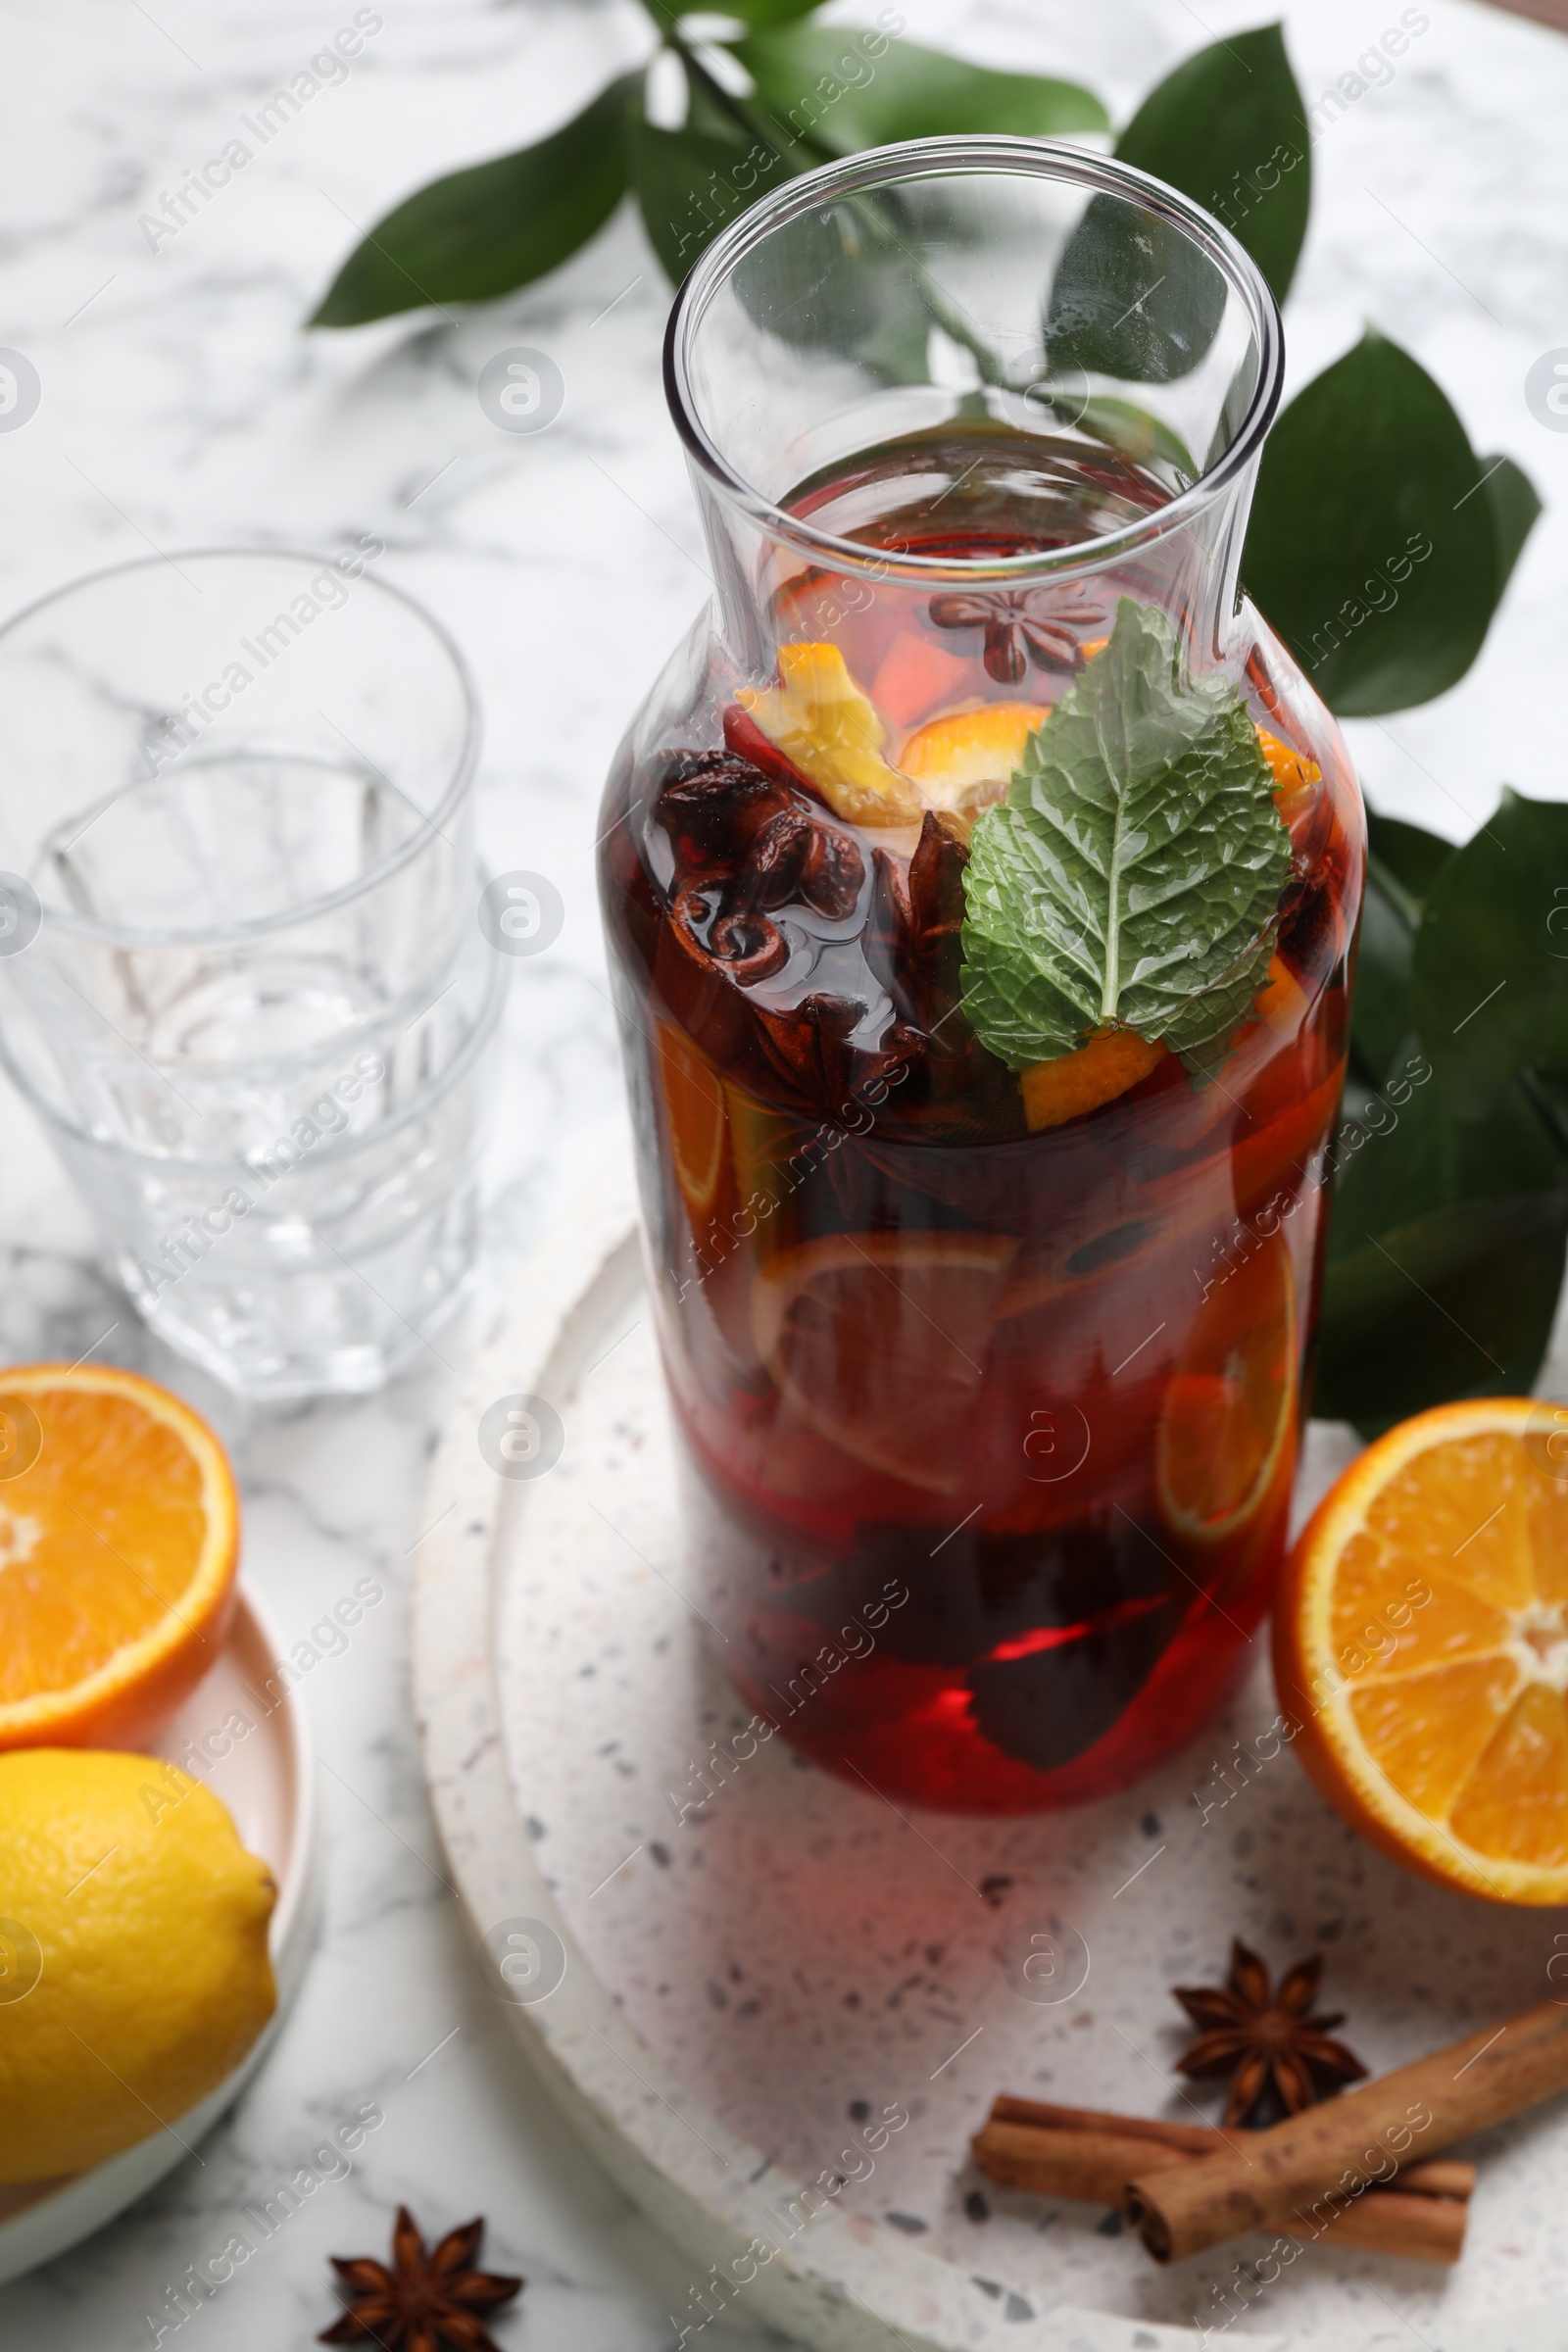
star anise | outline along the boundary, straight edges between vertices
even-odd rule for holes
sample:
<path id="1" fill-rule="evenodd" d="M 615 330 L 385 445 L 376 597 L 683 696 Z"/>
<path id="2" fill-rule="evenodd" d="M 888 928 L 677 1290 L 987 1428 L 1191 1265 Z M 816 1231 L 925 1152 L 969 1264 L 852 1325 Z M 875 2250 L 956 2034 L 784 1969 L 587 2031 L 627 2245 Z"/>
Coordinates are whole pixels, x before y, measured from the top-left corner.
<path id="1" fill-rule="evenodd" d="M 392 2235 L 392 2268 L 370 2258 L 329 2258 L 350 2292 L 347 2310 L 316 2339 L 327 2344 L 375 2343 L 389 2352 L 501 2352 L 479 2317 L 514 2299 L 525 2283 L 521 2278 L 490 2274 L 471 2267 L 486 2229 L 482 2217 L 451 2231 L 429 2251 L 408 2209 L 400 2205 Z"/>
<path id="2" fill-rule="evenodd" d="M 675 845 L 678 863 L 687 870 L 742 858 L 760 830 L 791 802 L 785 787 L 751 763 L 727 751 L 679 751 L 665 760 L 652 812 Z"/>
<path id="3" fill-rule="evenodd" d="M 1229 2127 L 1246 2123 L 1270 2087 L 1286 2115 L 1297 2114 L 1368 2072 L 1344 2042 L 1331 2038 L 1331 2030 L 1343 2022 L 1342 2014 L 1312 2015 L 1323 1967 L 1321 1956 L 1298 1963 L 1282 1976 L 1277 1990 L 1271 1992 L 1269 1971 L 1261 1958 L 1236 1938 L 1232 1944 L 1228 1980 L 1223 1987 L 1174 1987 L 1175 1996 L 1202 2033 L 1178 2062 L 1179 2070 L 1192 2079 L 1230 2078 L 1223 2122 Z"/>
<path id="4" fill-rule="evenodd" d="M 988 674 L 998 682 L 1015 685 L 1024 679 L 1030 660 L 1038 666 L 1075 672 L 1082 667 L 1084 658 L 1070 622 L 1089 624 L 1102 618 L 1098 608 L 1081 603 L 1063 602 L 1053 588 L 1037 587 L 1021 590 L 943 594 L 931 598 L 928 614 L 934 626 L 946 630 L 981 628 L 984 633 L 983 664 Z"/>

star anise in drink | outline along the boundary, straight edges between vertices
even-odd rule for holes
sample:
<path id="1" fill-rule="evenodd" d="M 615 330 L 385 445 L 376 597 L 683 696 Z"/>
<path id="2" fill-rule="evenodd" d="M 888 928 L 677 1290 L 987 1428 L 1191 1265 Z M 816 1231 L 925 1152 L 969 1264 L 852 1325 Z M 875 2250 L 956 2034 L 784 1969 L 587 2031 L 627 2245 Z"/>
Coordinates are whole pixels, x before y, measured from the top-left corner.
<path id="1" fill-rule="evenodd" d="M 786 788 L 751 763 L 726 751 L 679 752 L 667 758 L 654 805 L 654 819 L 667 830 L 682 867 L 695 867 L 743 857 L 759 832 L 790 803 Z"/>
<path id="2" fill-rule="evenodd" d="M 328 2344 L 372 2343 L 390 2352 L 502 2352 L 479 2318 L 514 2298 L 525 2283 L 521 2278 L 490 2274 L 472 2267 L 486 2227 L 482 2217 L 451 2231 L 429 2250 L 408 2209 L 400 2204 L 393 2232 L 391 2267 L 370 2258 L 329 2258 L 349 2292 L 348 2309 L 316 2339 Z"/>
<path id="3" fill-rule="evenodd" d="M 1223 2124 L 1233 2127 L 1247 2122 L 1269 2092 L 1286 2115 L 1295 2115 L 1368 2072 L 1345 2043 L 1331 2037 L 1331 2030 L 1343 2022 L 1342 2013 L 1312 2014 L 1324 1963 L 1319 1955 L 1288 1969 L 1273 1991 L 1268 1969 L 1261 1958 L 1236 1938 L 1233 1942 L 1225 1986 L 1174 1987 L 1175 1996 L 1202 2034 L 1178 2062 L 1179 2071 L 1195 2080 L 1230 2078 Z"/>
<path id="4" fill-rule="evenodd" d="M 1093 624 L 1102 616 L 1095 606 L 1063 601 L 1058 592 L 1046 586 L 1016 590 L 947 593 L 932 597 L 928 611 L 933 625 L 944 630 L 981 629 L 984 633 L 983 664 L 989 676 L 1001 683 L 1016 685 L 1024 679 L 1029 664 L 1074 673 L 1083 666 L 1084 658 L 1072 623 Z"/>
<path id="5" fill-rule="evenodd" d="M 830 920 L 844 921 L 854 914 L 864 876 L 864 861 L 857 843 L 846 833 L 798 808 L 787 809 L 772 817 L 754 838 L 737 876 L 734 904 L 738 910 L 774 909 L 796 901 L 803 902 Z"/>

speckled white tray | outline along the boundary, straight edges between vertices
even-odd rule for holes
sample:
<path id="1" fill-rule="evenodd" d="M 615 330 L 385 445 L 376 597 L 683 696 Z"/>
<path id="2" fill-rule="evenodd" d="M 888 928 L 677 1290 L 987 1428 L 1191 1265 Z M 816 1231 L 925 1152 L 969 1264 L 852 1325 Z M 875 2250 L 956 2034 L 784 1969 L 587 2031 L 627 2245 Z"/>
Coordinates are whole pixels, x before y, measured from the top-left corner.
<path id="1" fill-rule="evenodd" d="M 1561 2352 L 1568 2339 L 1568 2118 L 1561 2105 L 1487 2136 L 1467 2251 L 1457 2272 L 1312 2247 L 1266 2292 L 1245 2272 L 1262 2238 L 1162 2271 L 1102 2212 L 996 2190 L 973 2171 L 965 2146 L 996 2089 L 1190 2118 L 1169 2071 L 1185 2035 L 1169 1984 L 1216 1974 L 1233 1929 L 1281 1964 L 1321 1946 L 1348 2034 L 1377 2072 L 1542 1996 L 1566 1915 L 1504 1911 L 1427 1886 L 1368 1850 L 1322 1805 L 1278 1739 L 1265 1662 L 1229 1718 L 1135 1791 L 1061 1816 L 988 1823 L 910 1814 L 807 1767 L 775 1738 L 730 1773 L 710 1803 L 676 1818 L 700 1759 L 745 1724 L 687 1583 L 664 1413 L 626 1171 L 611 1169 L 519 1278 L 451 1415 L 434 1472 L 416 1599 L 415 1667 L 426 1768 L 441 1828 L 490 1982 L 565 2116 L 692 2262 L 691 2291 L 671 2318 L 695 2336 L 716 2274 L 742 2279 L 731 2308 L 828 2350 L 1145 2352 L 1231 2326 L 1256 2345 L 1426 2345 L 1430 2352 Z M 479 1421 L 508 1395 L 545 1396 L 562 1415 L 565 1446 L 547 1476 L 501 1481 L 480 1455 Z M 1019 1961 L 1042 1927 L 1076 1958 L 1054 2004 L 1026 1997 Z M 1336 1432 L 1315 1429 L 1303 1485 L 1321 1486 L 1346 1455 Z M 803 2224 L 803 2184 L 851 2174 Z M 887 2108 L 910 2120 L 869 2150 Z"/>

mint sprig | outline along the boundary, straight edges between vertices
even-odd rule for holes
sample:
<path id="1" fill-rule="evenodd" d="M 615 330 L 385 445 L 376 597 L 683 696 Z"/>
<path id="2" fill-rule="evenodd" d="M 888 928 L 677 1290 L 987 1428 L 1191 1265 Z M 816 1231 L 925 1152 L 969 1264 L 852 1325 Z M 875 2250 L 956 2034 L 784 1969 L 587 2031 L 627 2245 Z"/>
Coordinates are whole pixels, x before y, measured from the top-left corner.
<path id="1" fill-rule="evenodd" d="M 1290 839 L 1273 801 L 1273 779 L 1243 703 L 1222 673 L 1190 677 L 1174 627 L 1162 610 L 1121 599 L 1110 636 L 1030 739 L 1004 801 L 976 820 L 965 877 L 963 1006 L 982 1044 L 1015 1069 L 1065 1055 L 1095 1029 L 1115 1023 L 1190 1056 L 1234 1027 L 1251 1004 L 1272 953 L 1275 917 L 1291 864 Z"/>

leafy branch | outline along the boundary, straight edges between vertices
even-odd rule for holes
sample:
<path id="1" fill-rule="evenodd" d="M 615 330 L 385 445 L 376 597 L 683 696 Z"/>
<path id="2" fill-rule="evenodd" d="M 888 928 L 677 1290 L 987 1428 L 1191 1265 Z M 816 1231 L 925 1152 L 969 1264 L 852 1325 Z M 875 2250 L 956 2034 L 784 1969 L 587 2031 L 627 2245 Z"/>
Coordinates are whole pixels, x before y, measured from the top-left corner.
<path id="1" fill-rule="evenodd" d="M 810 24 L 819 0 L 738 0 L 729 13 L 745 29 L 730 41 L 698 40 L 659 0 L 643 0 L 659 39 L 648 68 L 616 77 L 568 122 L 532 146 L 448 175 L 399 203 L 347 258 L 311 323 L 341 328 L 431 305 L 487 301 L 545 276 L 588 241 L 631 191 L 660 263 L 677 283 L 713 236 L 760 194 L 826 160 L 908 137 L 985 132 L 1073 138 L 1110 128 L 1102 101 L 1073 81 L 981 68 L 902 39 L 891 10 L 866 29 Z M 1333 709 L 1349 715 L 1384 712 L 1428 700 L 1461 678 L 1477 655 L 1539 505 L 1528 479 L 1507 460 L 1478 458 L 1444 392 L 1411 357 L 1372 331 L 1285 409 L 1265 449 L 1243 569 L 1250 591 Z M 1115 156 L 1162 178 L 1224 219 L 1284 300 L 1308 230 L 1312 135 L 1277 24 L 1198 51 L 1149 93 L 1114 142 Z M 932 323 L 974 354 L 982 381 L 1004 381 L 1004 370 L 961 313 L 911 265 L 890 217 L 858 199 L 860 222 L 890 256 L 881 299 L 860 300 L 842 325 L 853 355 L 905 380 L 920 372 Z M 1175 370 L 1156 304 L 1138 304 L 1140 345 L 1109 355 L 1054 337 L 1054 352 L 1153 380 Z M 651 120 L 647 92 L 662 61 L 671 61 L 687 92 L 684 122 L 672 128 Z M 1058 268 L 1053 309 L 1063 304 L 1074 272 L 1103 269 L 1091 208 Z"/>
<path id="2" fill-rule="evenodd" d="M 1375 817 L 1322 1321 L 1316 1409 L 1372 1429 L 1445 1396 L 1528 1388 L 1544 1353 L 1568 1250 L 1568 808 L 1509 796 L 1472 842 L 1458 850 L 1417 827 Z M 871 28 L 811 24 L 819 0 L 726 0 L 743 31 L 727 41 L 701 39 L 657 0 L 643 0 L 658 36 L 649 67 L 614 78 L 569 122 L 534 145 L 441 178 L 395 206 L 344 263 L 311 323 L 341 328 L 432 305 L 488 301 L 545 276 L 591 239 L 631 193 L 658 260 L 677 283 L 711 239 L 761 194 L 829 159 L 923 135 L 1099 136 L 1111 127 L 1099 98 L 1071 81 L 986 70 L 903 40 L 888 9 Z M 1444 391 L 1412 358 L 1372 328 L 1285 407 L 1265 447 L 1242 564 L 1248 588 L 1331 708 L 1347 716 L 1385 713 L 1428 701 L 1458 682 L 1476 659 L 1541 503 L 1511 460 L 1477 455 Z M 1114 155 L 1170 184 L 1225 220 L 1284 302 L 1309 227 L 1312 135 L 1277 24 L 1198 51 L 1152 90 L 1114 141 Z M 973 353 L 982 382 L 1005 381 L 1003 365 L 899 242 L 896 206 L 855 199 L 857 224 L 890 267 L 858 274 L 835 326 L 847 355 L 898 381 L 922 380 L 933 323 Z M 1126 266 L 1093 202 L 1061 256 L 1047 303 L 1054 358 L 1151 383 L 1184 371 L 1193 289 L 1172 278 L 1164 312 L 1141 281 L 1129 289 L 1131 326 L 1111 351 L 1096 326 L 1073 348 L 1076 284 Z M 648 88 L 659 73 L 684 80 L 685 116 L 676 127 L 650 118 Z"/>

